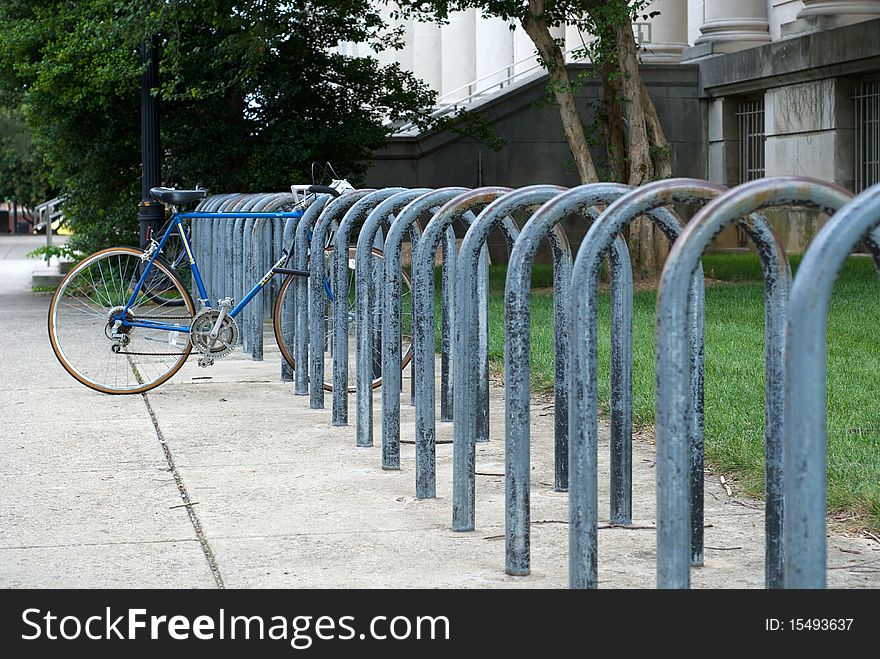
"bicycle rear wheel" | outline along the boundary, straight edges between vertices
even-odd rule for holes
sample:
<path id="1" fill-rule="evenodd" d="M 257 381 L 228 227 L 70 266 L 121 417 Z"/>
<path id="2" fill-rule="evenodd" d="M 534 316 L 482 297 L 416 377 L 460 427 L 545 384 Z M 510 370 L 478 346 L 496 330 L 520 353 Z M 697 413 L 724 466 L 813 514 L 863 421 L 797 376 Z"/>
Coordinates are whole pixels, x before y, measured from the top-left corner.
<path id="1" fill-rule="evenodd" d="M 114 394 L 131 394 L 145 392 L 165 382 L 181 368 L 192 350 L 188 333 L 195 311 L 192 300 L 186 288 L 167 265 L 156 259 L 136 300 L 124 317 L 129 321 L 149 321 L 186 328 L 187 332 L 131 327 L 116 329 L 122 337 L 112 338 L 114 320 L 119 318 L 146 266 L 141 257 L 143 252 L 133 248 L 119 247 L 101 251 L 85 259 L 66 276 L 54 294 L 48 316 L 48 329 L 53 351 L 63 367 L 81 383 L 99 392 Z"/>
<path id="2" fill-rule="evenodd" d="M 293 303 L 293 276 L 288 276 L 282 283 L 274 308 L 273 322 L 276 341 L 285 360 L 295 369 L 296 365 L 293 355 L 294 336 Z M 356 247 L 352 246 L 349 250 L 348 267 L 348 308 L 349 312 L 348 333 L 348 362 L 349 380 L 348 393 L 354 392 L 356 379 L 356 320 L 355 307 L 355 267 Z M 401 351 L 402 359 L 401 364 L 404 369 L 412 359 L 412 307 L 411 280 L 406 270 L 402 268 L 401 276 L 402 280 L 401 297 L 402 314 Z M 324 310 L 325 326 L 324 370 L 325 374 L 324 391 L 332 391 L 332 339 L 333 317 L 332 302 L 328 294 Z M 371 384 L 373 388 L 381 387 L 381 344 L 377 343 L 373 348 L 374 376 Z M 374 314 L 372 321 L 374 329 L 380 330 L 382 325 L 381 313 L 377 310 Z M 325 250 L 325 258 L 327 262 L 327 276 L 329 282 L 329 264 L 334 248 L 330 247 Z M 372 248 L 373 258 L 383 262 L 384 256 L 382 250 Z"/>

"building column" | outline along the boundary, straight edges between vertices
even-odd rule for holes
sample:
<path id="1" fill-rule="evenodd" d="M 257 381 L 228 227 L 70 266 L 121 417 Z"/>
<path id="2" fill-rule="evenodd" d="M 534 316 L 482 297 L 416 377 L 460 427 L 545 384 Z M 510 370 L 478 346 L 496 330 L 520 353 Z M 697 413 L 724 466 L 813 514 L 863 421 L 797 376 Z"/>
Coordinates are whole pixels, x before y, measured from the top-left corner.
<path id="1" fill-rule="evenodd" d="M 803 0 L 804 7 L 797 15 L 796 20 L 781 25 L 781 37 L 787 37 L 794 36 L 799 34 L 840 27 L 880 17 L 880 0 Z"/>
<path id="2" fill-rule="evenodd" d="M 484 90 L 494 91 L 495 86 L 505 80 L 513 74 L 514 52 L 514 35 L 508 23 L 498 18 L 489 18 L 483 15 L 482 10 L 476 10 L 475 41 L 476 55 L 475 59 L 476 79 L 481 79 L 474 90 L 475 93 Z"/>
<path id="3" fill-rule="evenodd" d="M 695 42 L 695 46 L 685 53 L 685 57 L 692 58 L 717 53 L 729 53 L 769 43 L 770 39 L 766 0 L 704 0 L 704 20 L 700 28 L 701 35 Z"/>
<path id="4" fill-rule="evenodd" d="M 383 5 L 377 9 L 380 15 L 390 28 L 394 29 L 404 27 L 403 40 L 403 46 L 400 50 L 387 49 L 375 55 L 376 58 L 383 67 L 395 63 L 399 63 L 402 69 L 412 72 L 414 68 L 413 44 L 414 38 L 414 20 L 410 18 L 393 18 L 392 13 L 397 9 L 397 5 Z"/>
<path id="5" fill-rule="evenodd" d="M 475 90 L 466 87 L 476 80 L 476 11 L 471 9 L 449 13 L 449 24 L 443 26 L 441 30 L 442 72 L 442 85 L 441 94 L 444 102 L 458 100 L 467 96 Z"/>
<path id="6" fill-rule="evenodd" d="M 424 81 L 432 89 L 440 93 L 442 92 L 442 57 L 441 28 L 439 24 L 414 21 L 413 26 L 413 40 L 412 44 L 413 72 L 416 77 Z"/>
<path id="7" fill-rule="evenodd" d="M 635 24 L 637 38 L 640 38 L 640 45 L 642 60 L 649 63 L 676 63 L 680 61 L 684 48 L 688 47 L 687 36 L 688 5 L 687 0 L 656 0 L 644 9 L 644 14 L 649 14 L 656 11 L 660 14 L 648 20 L 648 30 L 643 30 L 638 19 Z"/>
<path id="8" fill-rule="evenodd" d="M 816 16 L 833 17 L 842 21 L 840 25 L 849 24 L 866 20 L 880 16 L 880 0 L 803 0 L 804 7 L 797 15 L 798 19 Z"/>

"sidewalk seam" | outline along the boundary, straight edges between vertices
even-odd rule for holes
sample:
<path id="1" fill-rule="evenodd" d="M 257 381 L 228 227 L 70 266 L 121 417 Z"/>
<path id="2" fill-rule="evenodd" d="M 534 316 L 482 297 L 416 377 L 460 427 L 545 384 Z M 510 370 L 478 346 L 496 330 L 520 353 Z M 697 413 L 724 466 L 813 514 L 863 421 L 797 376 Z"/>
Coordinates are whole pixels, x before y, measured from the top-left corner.
<path id="1" fill-rule="evenodd" d="M 171 450 L 166 441 L 155 413 L 150 403 L 147 393 L 142 393 L 142 397 L 155 430 L 166 460 L 174 479 L 182 501 L 185 505 L 181 507 L 186 511 L 192 525 L 217 587 L 221 589 L 226 587 L 215 555 L 202 528 L 201 523 L 190 498 L 181 474 L 177 469 Z"/>

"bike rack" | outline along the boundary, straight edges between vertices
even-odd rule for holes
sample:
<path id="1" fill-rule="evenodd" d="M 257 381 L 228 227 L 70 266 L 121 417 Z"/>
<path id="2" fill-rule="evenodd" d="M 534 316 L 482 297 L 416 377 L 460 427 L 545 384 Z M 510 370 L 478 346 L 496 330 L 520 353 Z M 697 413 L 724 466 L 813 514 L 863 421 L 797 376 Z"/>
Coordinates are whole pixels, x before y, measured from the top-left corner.
<path id="1" fill-rule="evenodd" d="M 327 295 L 324 286 L 324 257 L 309 259 L 310 276 L 309 281 L 310 301 L 309 306 L 309 339 L 310 345 L 309 354 L 310 402 L 311 409 L 324 409 L 324 370 L 323 355 L 326 344 L 326 329 L 324 325 L 324 310 L 327 304 Z M 376 191 L 370 188 L 350 192 L 329 202 L 315 222 L 311 243 L 311 255 L 323 254 L 328 231 L 354 204 Z M 331 262 L 331 281 L 335 280 L 334 274 L 336 259 Z"/>
<path id="2" fill-rule="evenodd" d="M 546 238 L 553 256 L 555 437 L 554 488 L 569 493 L 569 578 L 572 588 L 596 587 L 598 510 L 598 390 L 597 385 L 598 277 L 607 256 L 611 282 L 611 525 L 632 524 L 632 380 L 633 284 L 628 250 L 621 233 L 639 216 L 648 216 L 673 243 L 659 285 L 656 316 L 657 586 L 688 588 L 691 566 L 703 561 L 703 254 L 719 231 L 737 222 L 756 246 L 764 274 L 765 443 L 765 583 L 767 587 L 825 587 L 825 335 L 832 284 L 849 253 L 864 239 L 880 273 L 880 184 L 855 197 L 835 185 L 802 177 L 778 177 L 749 182 L 730 190 L 698 179 L 669 179 L 634 188 L 616 183 L 587 184 L 570 190 L 547 184 L 522 188 L 363 189 L 337 198 L 319 194 L 299 219 L 278 224 L 262 219 L 200 219 L 192 225 L 193 246 L 210 290 L 232 289 L 236 294 L 293 240 L 292 267 L 311 270 L 309 279 L 297 278 L 287 320 L 298 367 L 293 374 L 284 362 L 281 379 L 294 381 L 294 394 L 310 394 L 310 408 L 324 408 L 324 353 L 333 342 L 333 425 L 348 423 L 348 246 L 356 232 L 356 446 L 373 446 L 374 348 L 382 345 L 382 469 L 400 469 L 401 418 L 402 246 L 408 235 L 412 248 L 413 396 L 415 406 L 416 498 L 436 497 L 435 262 L 442 248 L 439 419 L 453 421 L 452 530 L 475 529 L 475 444 L 488 439 L 488 233 L 497 227 L 505 236 L 509 253 L 505 298 L 505 421 L 506 573 L 526 576 L 530 570 L 530 305 L 532 260 Z M 809 246 L 794 282 L 781 241 L 760 211 L 779 206 L 814 208 L 834 215 Z M 201 200 L 196 210 L 228 212 L 277 210 L 294 200 L 288 193 L 218 195 Z M 255 360 L 262 357 L 262 323 L 279 288 L 273 283 L 242 324 L 242 343 Z M 325 258 L 308 258 L 323 253 L 328 231 L 335 230 L 329 275 L 334 291 L 332 336 L 325 336 Z M 574 261 L 561 219 L 577 215 L 590 225 Z M 387 222 L 383 268 L 375 268 L 370 249 Z M 701 205 L 701 209 L 685 227 L 670 208 L 674 204 Z M 453 224 L 457 219 L 469 227 L 458 251 Z M 525 212 L 531 215 L 519 231 L 512 214 Z M 422 232 L 418 220 L 423 214 L 431 216 Z M 372 321 L 381 312 L 381 328 Z"/>
<path id="3" fill-rule="evenodd" d="M 489 441 L 488 312 L 488 262 L 486 241 L 491 229 L 499 229 L 504 237 L 509 255 L 519 234 L 519 229 L 510 214 L 537 206 L 549 196 L 556 196 L 562 189 L 555 186 L 531 186 L 503 194 L 486 206 L 469 227 L 462 242 L 457 259 L 457 286 L 455 300 L 456 330 L 454 334 L 454 408 L 455 412 L 453 450 L 453 511 L 459 511 L 460 517 L 453 520 L 453 530 L 473 530 L 475 523 L 475 459 L 476 443 Z"/>
<path id="4" fill-rule="evenodd" d="M 413 260 L 417 247 L 415 233 L 419 233 L 418 218 L 425 213 L 436 213 L 443 204 L 468 191 L 464 188 L 449 187 L 435 190 L 423 194 L 403 208 L 392 223 L 385 241 L 385 273 L 384 292 L 382 386 L 382 468 L 393 469 L 399 468 L 400 437 L 401 353 L 402 316 L 401 301 L 402 282 L 401 277 L 402 258 L 401 249 L 406 235 L 410 235 Z M 432 498 L 436 495 L 435 488 L 434 461 L 423 451 L 416 451 L 416 498 Z M 413 299 L 411 303 L 413 331 L 417 321 L 414 302 L 415 286 L 413 282 Z M 412 357 L 412 383 L 415 388 L 417 369 L 415 355 Z M 415 389 L 411 398 L 415 402 Z M 413 352 L 415 347 L 413 335 Z"/>
<path id="5" fill-rule="evenodd" d="M 388 264 L 386 259 L 383 272 L 373 272 L 372 249 L 383 223 L 389 223 L 406 206 L 430 191 L 424 188 L 398 192 L 387 198 L 370 211 L 360 229 L 357 243 L 355 273 L 357 333 L 356 340 L 356 445 L 363 447 L 373 446 L 373 392 L 372 381 L 378 365 L 374 362 L 374 347 L 385 343 L 381 325 L 375 327 L 373 322 L 374 314 L 383 312 L 384 298 L 379 293 L 381 283 L 385 280 Z M 399 451 L 396 456 L 386 455 L 383 450 L 382 469 L 399 469 Z"/>
<path id="6" fill-rule="evenodd" d="M 775 177 L 742 184 L 707 204 L 688 224 L 670 252 L 660 280 L 656 329 L 656 369 L 657 377 L 655 433 L 657 450 L 656 467 L 657 491 L 657 585 L 661 588 L 688 588 L 690 580 L 690 562 L 687 557 L 691 533 L 687 520 L 691 517 L 688 480 L 681 475 L 689 472 L 688 385 L 682 375 L 688 368 L 687 298 L 694 271 L 712 240 L 722 229 L 738 221 L 755 244 L 762 262 L 765 282 L 765 391 L 766 503 L 765 579 L 767 587 L 779 587 L 783 558 L 781 543 L 783 508 L 782 442 L 784 399 L 784 328 L 790 276 L 785 253 L 774 232 L 752 213 L 769 207 L 792 206 L 818 208 L 832 214 L 852 197 L 850 193 L 832 184 L 804 177 Z"/>
<path id="7" fill-rule="evenodd" d="M 294 288 L 285 306 L 286 313 L 284 315 L 285 322 L 282 328 L 293 332 L 293 344 L 286 346 L 288 350 L 292 355 L 295 351 L 297 324 L 296 319 L 297 313 L 296 300 L 297 290 L 293 281 Z M 280 235 L 281 247 L 276 243 L 276 252 L 279 258 L 284 245 L 291 245 L 291 251 L 288 262 L 292 262 L 295 249 L 293 243 L 296 237 L 295 229 L 298 219 L 289 218 L 284 223 L 283 232 L 276 233 L 276 237 Z M 282 355 L 280 362 L 281 366 L 281 381 L 292 382 L 294 378 L 294 370 Z M 278 288 L 279 293 L 281 283 L 279 282 Z"/>
<path id="8" fill-rule="evenodd" d="M 331 304 L 333 309 L 333 377 L 332 420 L 333 426 L 343 426 L 348 424 L 348 302 L 349 284 L 348 278 L 349 242 L 353 229 L 361 225 L 372 211 L 382 202 L 400 193 L 405 192 L 406 188 L 385 188 L 372 192 L 359 200 L 348 209 L 333 236 L 334 249 L 331 270 L 333 297 Z"/>
<path id="9" fill-rule="evenodd" d="M 826 584 L 826 463 L 827 441 L 826 412 L 826 333 L 830 300 L 835 280 L 845 261 L 863 239 L 880 274 L 880 185 L 875 185 L 860 194 L 831 218 L 812 241 L 803 258 L 791 289 L 788 316 L 786 320 L 785 391 L 785 419 L 783 437 L 785 517 L 783 544 L 785 559 L 784 584 L 785 588 L 824 588 Z"/>
<path id="10" fill-rule="evenodd" d="M 416 433 L 417 491 L 435 492 L 435 454 L 436 434 L 435 407 L 434 324 L 434 266 L 437 248 L 443 239 L 448 237 L 454 221 L 459 218 L 470 225 L 474 220 L 473 209 L 484 206 L 508 192 L 510 188 L 494 187 L 484 187 L 461 193 L 444 204 L 428 223 L 418 242 L 413 258 L 413 284 L 414 288 L 413 311 L 413 335 L 416 387 Z M 453 504 L 453 530 L 462 530 L 461 511 Z M 488 282 L 483 278 L 479 295 L 484 306 Z M 448 334 L 442 338 L 443 349 L 447 349 L 450 343 Z M 444 249 L 444 263 L 448 260 L 452 251 Z M 478 355 L 479 363 L 484 363 L 486 355 Z M 444 282 L 444 291 L 453 289 Z M 444 305 L 448 304 L 448 298 L 444 296 Z"/>
<path id="11" fill-rule="evenodd" d="M 608 204 L 629 190 L 629 186 L 613 183 L 596 183 L 557 193 L 535 212 L 523 228 L 510 255 L 505 293 L 505 333 L 506 535 L 506 573 L 514 575 L 529 574 L 530 476 L 530 306 L 532 259 L 544 237 L 550 241 L 554 267 L 554 354 L 555 490 L 567 492 L 569 484 L 568 445 L 570 306 L 571 253 L 567 237 L 559 222 L 568 215 L 586 215 L 593 219 L 598 215 L 595 206 Z M 616 267 L 612 269 L 612 328 L 625 327 L 631 316 L 631 271 Z M 623 343 L 618 341 L 612 348 L 612 373 L 619 372 L 626 361 L 617 356 Z M 623 239 L 614 242 L 615 261 L 630 262 Z"/>
<path id="12" fill-rule="evenodd" d="M 310 279 L 298 276 L 293 283 L 294 288 L 294 306 L 295 312 L 294 321 L 296 325 L 294 359 L 297 366 L 295 371 L 294 395 L 309 395 L 309 389 L 309 297 Z M 309 249 L 310 245 L 308 235 L 321 213 L 333 202 L 330 194 L 324 194 L 318 196 L 306 209 L 303 215 L 297 222 L 293 250 L 293 267 L 301 271 L 309 270 Z"/>
<path id="13" fill-rule="evenodd" d="M 628 192 L 609 205 L 591 226 L 580 247 L 572 272 L 572 290 L 577 290 L 572 307 L 571 397 L 578 402 L 570 408 L 572 478 L 570 500 L 570 585 L 580 588 L 595 588 L 597 584 L 597 546 L 598 504 L 597 500 L 598 396 L 597 383 L 598 281 L 604 259 L 621 232 L 642 213 L 656 224 L 673 243 L 681 233 L 681 223 L 675 215 L 663 206 L 675 203 L 702 204 L 723 192 L 726 188 L 695 179 L 670 179 L 646 185 Z M 624 324 L 612 329 L 612 351 L 616 353 L 612 366 L 611 477 L 611 523 L 625 525 L 632 521 L 632 287 L 629 281 Z M 694 270 L 687 302 L 689 353 L 687 376 L 689 380 L 689 401 L 687 411 L 691 463 L 689 467 L 693 513 L 691 523 L 691 565 L 703 565 L 703 282 L 702 267 L 698 264 Z M 628 263 L 611 256 L 611 271 L 622 268 L 628 277 L 631 271 Z"/>
<path id="14" fill-rule="evenodd" d="M 284 228 L 278 221 L 270 218 L 256 218 L 254 222 L 250 269 L 251 275 L 247 281 L 255 283 L 280 257 L 280 248 L 276 245 Z M 264 328 L 264 319 L 272 315 L 274 296 L 277 283 L 273 281 L 271 286 L 267 285 L 258 293 L 257 298 L 245 311 L 251 308 L 250 321 L 253 341 L 252 358 L 258 361 L 263 360 Z M 243 212 L 269 212 L 279 210 L 295 201 L 291 193 L 276 193 L 265 195 L 260 195 L 240 209 Z"/>

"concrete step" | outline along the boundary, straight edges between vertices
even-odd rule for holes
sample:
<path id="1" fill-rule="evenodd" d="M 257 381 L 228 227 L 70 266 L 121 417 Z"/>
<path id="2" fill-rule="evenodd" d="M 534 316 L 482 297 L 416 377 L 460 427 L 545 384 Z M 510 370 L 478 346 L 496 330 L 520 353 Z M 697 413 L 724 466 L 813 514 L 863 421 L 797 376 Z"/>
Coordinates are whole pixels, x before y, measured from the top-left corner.
<path id="1" fill-rule="evenodd" d="M 47 265 L 45 261 L 40 261 L 35 267 L 32 274 L 32 287 L 57 287 L 74 265 L 72 261 L 59 261 L 53 257 Z"/>

